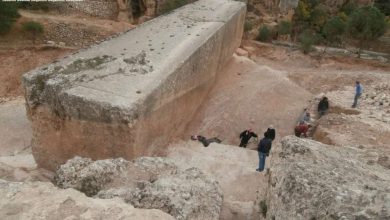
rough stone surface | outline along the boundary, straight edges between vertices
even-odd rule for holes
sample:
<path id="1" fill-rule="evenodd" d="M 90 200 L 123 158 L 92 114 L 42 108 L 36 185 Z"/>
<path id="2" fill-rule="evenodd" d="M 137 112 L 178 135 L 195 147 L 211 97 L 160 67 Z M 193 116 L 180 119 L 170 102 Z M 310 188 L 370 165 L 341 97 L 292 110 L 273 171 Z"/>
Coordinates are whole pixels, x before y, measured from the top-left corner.
<path id="1" fill-rule="evenodd" d="M 106 191 L 101 191 L 98 195 L 98 197 L 105 198 L 109 198 L 117 196 L 124 198 L 126 202 L 131 204 L 135 207 L 139 208 L 154 209 L 159 209 L 173 216 L 178 220 L 191 219 L 219 219 L 222 203 L 222 193 L 216 181 L 210 179 L 206 176 L 197 168 L 190 168 L 175 175 L 167 176 L 159 178 L 153 182 L 138 182 L 137 187 L 132 189 L 126 189 L 122 188 L 114 189 L 110 189 Z"/>
<path id="2" fill-rule="evenodd" d="M 377 164 L 371 164 L 364 158 L 370 153 L 365 150 L 348 147 L 338 147 L 321 144 L 315 141 L 297 138 L 293 136 L 287 136 L 282 141 L 282 148 L 279 153 L 278 158 L 274 158 L 271 173 L 267 216 L 276 219 L 390 219 L 390 213 L 390 171 Z"/>
<path id="3" fill-rule="evenodd" d="M 191 168 L 184 170 L 179 170 L 175 164 L 169 159 L 165 158 L 151 157 L 141 157 L 131 162 L 120 159 L 110 159 L 98 161 L 93 161 L 87 158 L 75 157 L 60 167 L 55 178 L 56 185 L 62 188 L 74 188 L 79 190 L 89 196 L 96 196 L 100 198 L 108 199 L 116 197 L 120 197 L 137 208 L 159 209 L 179 219 L 218 219 L 221 211 L 222 201 L 222 193 L 217 181 L 214 180 L 204 174 L 198 168 Z"/>
<path id="4" fill-rule="evenodd" d="M 96 199 L 87 197 L 83 194 L 73 189 L 58 189 L 50 183 L 36 182 L 28 182 L 24 183 L 18 182 L 8 182 L 0 179 L 0 219 L 6 220 L 21 219 L 110 219 L 154 220 L 173 220 L 173 217 L 158 210 L 147 210 L 137 209 L 126 203 L 118 199 Z"/>
<path id="5" fill-rule="evenodd" d="M 34 133 L 33 154 L 39 166 L 53 170 L 75 155 L 86 156 L 96 160 L 110 157 L 122 157 L 129 159 L 143 155 L 151 155 L 159 152 L 159 147 L 165 145 L 170 139 L 183 131 L 213 84 L 217 72 L 232 55 L 241 42 L 245 12 L 245 4 L 241 2 L 222 0 L 201 0 L 183 7 L 169 14 L 147 22 L 124 34 L 80 52 L 62 60 L 24 75 L 23 81 L 26 92 L 27 105 Z"/>
<path id="6" fill-rule="evenodd" d="M 155 157 L 144 157 L 138 158 L 132 162 L 127 161 L 121 158 L 92 161 L 90 158 L 75 157 L 69 160 L 58 169 L 54 178 L 54 181 L 56 185 L 62 188 L 74 188 L 90 196 L 96 195 L 101 190 L 119 186 L 134 187 L 137 181 L 152 181 L 161 175 L 170 175 L 177 172 L 177 166 L 170 160 L 165 158 Z"/>
<path id="7" fill-rule="evenodd" d="M 56 175 L 54 179 L 56 185 L 62 188 L 74 188 L 83 192 L 87 195 L 90 196 L 94 195 L 98 192 L 107 184 L 113 181 L 114 178 L 122 174 L 129 164 L 129 162 L 121 158 L 117 159 L 109 159 L 105 160 L 93 161 L 88 158 L 75 157 L 62 166 L 57 170 Z"/>

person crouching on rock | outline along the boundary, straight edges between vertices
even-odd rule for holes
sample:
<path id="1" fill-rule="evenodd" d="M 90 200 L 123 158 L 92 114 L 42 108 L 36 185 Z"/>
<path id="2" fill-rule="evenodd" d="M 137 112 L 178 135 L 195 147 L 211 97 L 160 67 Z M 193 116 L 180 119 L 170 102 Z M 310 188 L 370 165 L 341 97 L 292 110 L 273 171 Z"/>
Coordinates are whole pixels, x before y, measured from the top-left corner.
<path id="1" fill-rule="evenodd" d="M 249 130 L 245 130 L 241 133 L 240 134 L 239 139 L 240 137 L 241 143 L 240 141 L 239 147 L 244 147 L 245 149 L 247 145 L 249 140 L 253 137 L 257 138 L 258 137 L 257 134 L 252 131 L 252 129 L 247 129 Z"/>
<path id="2" fill-rule="evenodd" d="M 297 126 L 296 126 L 294 130 L 295 132 L 295 136 L 300 137 L 303 135 L 305 137 L 307 137 L 307 132 L 309 128 L 309 127 L 302 119 Z"/>
<path id="3" fill-rule="evenodd" d="M 261 172 L 264 170 L 265 166 L 265 161 L 267 156 L 269 156 L 269 153 L 271 149 L 272 145 L 272 141 L 269 137 L 265 137 L 261 139 L 259 144 L 258 147 L 259 162 L 259 166 L 257 170 L 256 168 L 256 171 Z"/>
<path id="4" fill-rule="evenodd" d="M 193 140 L 197 140 L 203 144 L 205 146 L 203 147 L 208 147 L 210 143 L 217 142 L 215 143 L 220 143 L 223 141 L 216 137 L 215 137 L 208 139 L 203 136 L 199 135 L 192 135 L 191 138 Z"/>

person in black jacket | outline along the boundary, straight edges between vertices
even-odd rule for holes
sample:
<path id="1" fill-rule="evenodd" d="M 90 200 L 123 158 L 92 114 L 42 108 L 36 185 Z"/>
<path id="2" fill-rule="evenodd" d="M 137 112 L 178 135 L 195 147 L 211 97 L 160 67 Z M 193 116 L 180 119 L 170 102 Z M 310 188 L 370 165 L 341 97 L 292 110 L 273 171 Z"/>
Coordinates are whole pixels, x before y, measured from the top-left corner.
<path id="1" fill-rule="evenodd" d="M 223 141 L 216 137 L 215 137 L 208 139 L 206 137 L 199 135 L 192 135 L 191 138 L 193 140 L 197 140 L 203 144 L 205 146 L 203 147 L 208 147 L 210 143 L 217 142 L 215 143 L 220 143 Z"/>
<path id="2" fill-rule="evenodd" d="M 245 149 L 247 145 L 249 140 L 253 137 L 257 138 L 258 137 L 257 134 L 252 131 L 252 129 L 247 129 L 249 130 L 244 130 L 241 134 L 240 132 L 240 136 L 239 136 L 241 141 L 239 145 L 239 147 L 244 147 Z"/>
<path id="3" fill-rule="evenodd" d="M 329 105 L 328 98 L 324 96 L 320 101 L 318 105 L 318 112 L 320 116 L 321 116 L 325 115 L 329 107 Z"/>
<path id="4" fill-rule="evenodd" d="M 256 171 L 261 172 L 264 170 L 265 166 L 265 161 L 267 156 L 269 156 L 269 153 L 271 149 L 272 145 L 272 141 L 269 137 L 265 137 L 261 139 L 259 144 L 258 147 L 259 162 L 259 166 L 257 170 L 256 168 Z"/>
<path id="5" fill-rule="evenodd" d="M 270 125 L 266 132 L 264 133 L 264 137 L 267 137 L 273 141 L 275 139 L 276 133 L 275 128 L 274 130 L 273 125 Z"/>

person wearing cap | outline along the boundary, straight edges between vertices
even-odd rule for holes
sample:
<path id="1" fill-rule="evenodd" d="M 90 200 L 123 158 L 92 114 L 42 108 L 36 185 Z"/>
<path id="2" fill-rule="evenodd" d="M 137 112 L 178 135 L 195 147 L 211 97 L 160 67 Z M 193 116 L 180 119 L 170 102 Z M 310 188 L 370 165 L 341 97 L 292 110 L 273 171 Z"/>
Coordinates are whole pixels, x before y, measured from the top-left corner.
<path id="1" fill-rule="evenodd" d="M 240 142 L 239 147 L 244 147 L 245 149 L 247 145 L 249 140 L 253 137 L 257 138 L 258 136 L 257 134 L 253 132 L 251 128 L 246 130 L 245 130 L 242 132 L 241 132 L 239 137 L 241 141 Z"/>

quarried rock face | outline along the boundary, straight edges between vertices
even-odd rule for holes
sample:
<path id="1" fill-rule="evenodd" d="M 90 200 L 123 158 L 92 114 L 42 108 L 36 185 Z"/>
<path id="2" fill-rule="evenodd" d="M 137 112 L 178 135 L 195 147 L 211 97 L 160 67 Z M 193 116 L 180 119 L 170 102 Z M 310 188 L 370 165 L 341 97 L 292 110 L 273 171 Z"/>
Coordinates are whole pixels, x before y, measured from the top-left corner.
<path id="1" fill-rule="evenodd" d="M 94 196 L 105 199 L 109 199 L 118 197 L 137 208 L 155 209 L 159 209 L 173 216 L 177 219 L 219 219 L 223 199 L 221 189 L 217 182 L 206 175 L 196 168 L 191 168 L 184 170 L 180 170 L 176 166 L 170 159 L 154 157 L 141 157 L 131 162 L 120 159 L 108 159 L 94 162 L 87 158 L 75 157 L 60 167 L 55 178 L 56 184 L 63 188 L 74 188 L 84 193 L 89 196 Z"/>
<path id="2" fill-rule="evenodd" d="M 201 0 L 183 7 L 171 13 L 148 22 L 117 37 L 72 55 L 59 61 L 26 74 L 23 79 L 26 96 L 28 113 L 31 120 L 34 135 L 33 154 L 38 166 L 52 170 L 56 169 L 67 160 L 77 155 L 97 159 L 124 157 L 130 159 L 140 156 L 161 154 L 165 145 L 174 137 L 180 135 L 200 105 L 214 83 L 217 72 L 232 55 L 241 42 L 245 12 L 245 4 L 241 2 L 222 0 Z"/>
<path id="3" fill-rule="evenodd" d="M 174 220 L 173 217 L 159 210 L 151 209 L 147 210 L 137 209 L 130 205 L 118 199 L 96 199 L 88 197 L 81 193 L 73 189 L 59 189 L 50 183 L 38 182 L 8 182 L 0 179 L 0 219 L 4 220 L 19 219 L 110 219 L 117 220 L 121 219 L 142 220 Z"/>
<path id="4" fill-rule="evenodd" d="M 377 164 L 368 163 L 365 159 L 366 151 L 347 147 L 338 147 L 322 144 L 315 141 L 289 136 L 282 140 L 282 148 L 277 158 L 273 158 L 269 192 L 267 217 L 274 219 L 389 219 L 390 215 L 390 171 Z"/>

